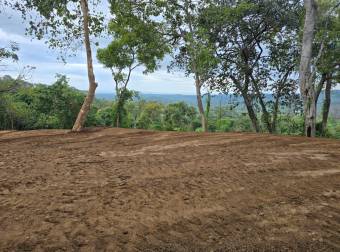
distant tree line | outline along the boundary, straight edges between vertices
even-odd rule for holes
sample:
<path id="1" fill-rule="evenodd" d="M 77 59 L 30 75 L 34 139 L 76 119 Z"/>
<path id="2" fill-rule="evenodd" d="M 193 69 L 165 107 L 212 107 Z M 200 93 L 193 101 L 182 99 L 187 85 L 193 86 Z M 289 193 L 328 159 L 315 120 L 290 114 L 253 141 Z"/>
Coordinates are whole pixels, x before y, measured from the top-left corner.
<path id="1" fill-rule="evenodd" d="M 14 87 L 11 91 L 0 93 L 0 130 L 60 129 L 71 129 L 73 125 L 86 94 L 70 86 L 65 76 L 59 75 L 53 85 L 33 84 L 6 76 L 0 78 L 0 89 Z M 201 118 L 197 108 L 184 102 L 176 102 L 167 104 L 155 101 L 146 101 L 136 92 L 128 90 L 129 96 L 124 103 L 124 107 L 119 107 L 119 99 L 111 100 L 95 99 L 85 123 L 86 127 L 102 126 L 107 127 L 116 127 L 117 117 L 121 116 L 120 127 L 129 128 L 136 128 L 154 130 L 179 131 L 194 131 L 199 132 L 204 131 L 201 122 Z M 226 104 L 218 104 L 209 108 L 209 99 L 205 99 L 203 103 L 206 110 L 207 126 L 210 132 L 229 132 L 233 131 L 248 132 L 254 129 L 245 107 L 236 100 Z M 301 104 L 297 103 L 284 108 L 284 113 L 280 113 L 277 119 L 276 132 L 280 134 L 295 135 L 302 135 L 304 130 L 304 123 Z M 330 119 L 324 136 L 336 138 L 340 138 L 340 120 Z M 260 122 L 259 129 L 265 131 L 266 125 Z M 255 110 L 259 113 L 259 106 L 255 106 Z M 316 135 L 321 135 L 320 127 Z"/>

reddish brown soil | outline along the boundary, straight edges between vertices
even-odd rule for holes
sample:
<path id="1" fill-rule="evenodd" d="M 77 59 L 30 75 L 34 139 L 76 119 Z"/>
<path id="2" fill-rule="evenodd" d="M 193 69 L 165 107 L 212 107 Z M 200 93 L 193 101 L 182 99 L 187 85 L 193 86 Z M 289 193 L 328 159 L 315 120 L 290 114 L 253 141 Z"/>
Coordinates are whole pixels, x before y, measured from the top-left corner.
<path id="1" fill-rule="evenodd" d="M 203 134 L 114 129 L 96 129 L 77 134 L 57 131 L 0 132 L 0 251 L 340 251 L 340 141 L 332 140 L 235 133 L 227 134 Z"/>

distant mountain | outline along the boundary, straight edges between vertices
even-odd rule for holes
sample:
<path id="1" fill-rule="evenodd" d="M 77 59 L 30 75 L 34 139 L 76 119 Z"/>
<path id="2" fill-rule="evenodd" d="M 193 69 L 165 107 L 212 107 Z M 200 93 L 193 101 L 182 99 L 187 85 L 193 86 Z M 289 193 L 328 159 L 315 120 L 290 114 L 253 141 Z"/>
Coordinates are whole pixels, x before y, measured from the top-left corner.
<path id="1" fill-rule="evenodd" d="M 148 101 L 154 101 L 166 104 L 178 102 L 184 102 L 193 106 L 197 106 L 197 102 L 196 97 L 195 95 L 191 95 L 171 94 L 148 94 L 140 93 L 140 98 L 145 100 Z M 232 102 L 238 102 L 243 103 L 242 98 L 240 97 L 236 97 L 232 95 L 228 95 L 218 94 L 217 95 L 213 95 L 211 101 L 212 106 L 218 106 L 219 104 L 224 105 L 228 104 Z M 115 94 L 102 93 L 98 93 L 97 95 L 96 93 L 96 98 L 100 99 L 111 100 L 115 98 Z M 203 100 L 205 103 L 206 97 L 207 96 L 203 96 Z"/>
<path id="2" fill-rule="evenodd" d="M 149 101 L 154 101 L 166 104 L 178 102 L 184 102 L 193 106 L 197 106 L 196 95 L 167 94 L 148 94 L 140 93 L 140 98 Z M 244 108 L 243 100 L 242 97 L 231 95 L 217 94 L 212 96 L 211 102 L 211 106 L 215 107 L 220 105 L 223 106 L 230 104 L 239 104 L 240 109 Z M 331 96 L 332 103 L 331 104 L 331 114 L 333 117 L 340 118 L 340 90 L 333 90 Z M 98 93 L 95 98 L 101 99 L 110 100 L 114 99 L 115 95 L 107 93 Z M 320 95 L 320 98 L 318 102 L 319 108 L 321 108 L 324 99 L 324 95 L 323 91 Z M 272 94 L 266 94 L 266 99 L 268 100 L 272 99 Z M 204 95 L 203 99 L 204 103 L 206 101 L 206 97 Z"/>
<path id="3" fill-rule="evenodd" d="M 140 98 L 149 101 L 155 101 L 167 104 L 169 103 L 180 102 L 182 101 L 194 106 L 196 106 L 197 102 L 195 95 L 168 94 L 148 94 L 140 93 Z M 212 106 L 217 106 L 221 103 L 222 105 L 229 104 L 235 102 L 243 103 L 242 97 L 231 95 L 217 94 L 212 96 L 211 100 Z M 336 104 L 340 105 L 340 90 L 333 90 L 331 96 L 332 102 L 335 106 Z M 107 93 L 98 93 L 95 98 L 101 99 L 110 100 L 114 99 L 115 95 Z M 323 91 L 320 95 L 319 103 L 321 104 L 324 99 L 324 95 Z M 268 100 L 272 99 L 272 94 L 266 94 L 266 99 Z M 202 98 L 205 100 L 205 96 Z"/>

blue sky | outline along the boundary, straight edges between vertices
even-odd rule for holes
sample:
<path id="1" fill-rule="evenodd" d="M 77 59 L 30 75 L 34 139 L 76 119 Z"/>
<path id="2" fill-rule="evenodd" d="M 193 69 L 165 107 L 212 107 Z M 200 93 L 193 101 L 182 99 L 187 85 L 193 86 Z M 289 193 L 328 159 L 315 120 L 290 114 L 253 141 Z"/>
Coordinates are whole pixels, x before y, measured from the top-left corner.
<path id="1" fill-rule="evenodd" d="M 32 73 L 29 81 L 36 83 L 41 83 L 50 84 L 54 82 L 56 74 L 65 74 L 70 80 L 70 84 L 79 89 L 86 90 L 88 86 L 86 67 L 85 63 L 86 61 L 84 48 L 82 46 L 77 53 L 77 57 L 68 58 L 66 64 L 57 60 L 58 53 L 48 48 L 43 42 L 24 35 L 26 25 L 17 14 L 10 11 L 0 13 L 0 47 L 6 47 L 10 41 L 14 41 L 19 44 L 20 50 L 18 54 L 19 58 L 19 63 L 11 63 L 6 71 L 1 71 L 0 75 L 10 74 L 14 77 L 18 75 L 19 71 L 26 65 L 34 66 L 36 68 Z M 193 79 L 185 76 L 183 72 L 168 73 L 166 66 L 170 59 L 168 56 L 164 61 L 160 63 L 161 66 L 159 70 L 151 74 L 145 75 L 142 72 L 143 69 L 136 69 L 133 73 L 131 81 L 129 85 L 131 89 L 146 93 L 179 94 L 194 94 L 195 91 Z M 94 68 L 97 81 L 99 85 L 97 91 L 101 93 L 113 93 L 114 86 L 110 71 L 102 67 L 95 59 Z M 106 46 L 105 41 L 102 41 L 101 46 Z"/>

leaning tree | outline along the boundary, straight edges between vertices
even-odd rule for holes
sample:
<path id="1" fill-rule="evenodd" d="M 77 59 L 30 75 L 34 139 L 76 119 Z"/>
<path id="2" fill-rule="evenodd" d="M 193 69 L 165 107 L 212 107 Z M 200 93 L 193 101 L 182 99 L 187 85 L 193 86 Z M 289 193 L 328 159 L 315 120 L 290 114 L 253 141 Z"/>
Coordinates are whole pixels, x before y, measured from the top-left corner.
<path id="1" fill-rule="evenodd" d="M 96 10 L 101 0 L 16 0 L 10 1 L 6 0 L 2 0 L 1 4 L 3 4 L 20 12 L 23 18 L 28 21 L 27 33 L 39 39 L 44 39 L 49 46 L 54 49 L 60 49 L 62 59 L 65 60 L 66 56 L 74 55 L 76 51 L 79 47 L 80 43 L 84 43 L 86 52 L 89 87 L 87 95 L 79 112 L 73 127 L 72 131 L 81 131 L 83 128 L 94 98 L 97 85 L 95 78 L 93 67 L 93 63 L 91 45 L 91 35 L 97 36 L 102 32 L 104 19 L 103 14 Z"/>

